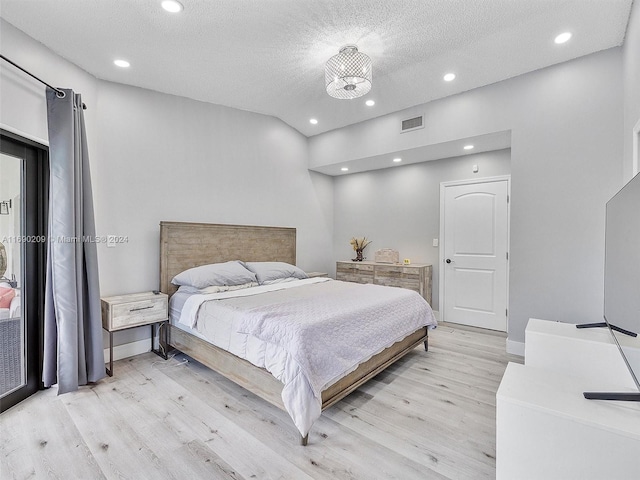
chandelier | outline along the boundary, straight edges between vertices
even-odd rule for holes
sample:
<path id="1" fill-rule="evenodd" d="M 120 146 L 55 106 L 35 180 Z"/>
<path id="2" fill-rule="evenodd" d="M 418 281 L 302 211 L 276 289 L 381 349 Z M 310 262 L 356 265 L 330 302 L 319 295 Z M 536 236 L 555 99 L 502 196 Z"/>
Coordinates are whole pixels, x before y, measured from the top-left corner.
<path id="1" fill-rule="evenodd" d="M 359 52 L 357 46 L 353 45 L 346 45 L 339 50 L 339 54 L 332 57 L 328 60 L 325 66 L 325 78 L 326 90 L 329 95 L 335 98 L 342 99 L 353 99 L 364 95 L 370 91 L 372 84 L 372 66 L 371 59 L 366 55 Z"/>

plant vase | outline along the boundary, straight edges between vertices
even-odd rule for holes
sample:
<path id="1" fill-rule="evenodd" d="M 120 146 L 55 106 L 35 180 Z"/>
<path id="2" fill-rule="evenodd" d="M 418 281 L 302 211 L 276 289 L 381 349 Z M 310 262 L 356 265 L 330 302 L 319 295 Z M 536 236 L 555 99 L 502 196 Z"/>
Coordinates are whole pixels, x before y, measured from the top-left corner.
<path id="1" fill-rule="evenodd" d="M 352 259 L 352 261 L 363 261 L 363 249 L 356 249 L 356 258 Z"/>

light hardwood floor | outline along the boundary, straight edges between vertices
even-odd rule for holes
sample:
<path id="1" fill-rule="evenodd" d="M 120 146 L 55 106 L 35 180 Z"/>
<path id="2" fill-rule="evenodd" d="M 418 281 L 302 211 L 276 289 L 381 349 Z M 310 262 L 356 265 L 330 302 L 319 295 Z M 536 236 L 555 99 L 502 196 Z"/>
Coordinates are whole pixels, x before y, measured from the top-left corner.
<path id="1" fill-rule="evenodd" d="M 70 394 L 56 396 L 55 388 L 38 393 L 0 416 L 0 479 L 52 478 L 69 479 L 127 478 L 138 479 L 308 479 L 472 479 L 495 478 L 495 393 L 508 361 L 522 361 L 505 353 L 505 335 L 443 323 L 430 334 L 430 351 L 420 347 L 325 412 L 311 430 L 308 447 L 299 446 L 299 435 L 288 415 L 201 365 L 180 354 L 166 362 L 149 353 L 114 363 L 114 376 Z"/>

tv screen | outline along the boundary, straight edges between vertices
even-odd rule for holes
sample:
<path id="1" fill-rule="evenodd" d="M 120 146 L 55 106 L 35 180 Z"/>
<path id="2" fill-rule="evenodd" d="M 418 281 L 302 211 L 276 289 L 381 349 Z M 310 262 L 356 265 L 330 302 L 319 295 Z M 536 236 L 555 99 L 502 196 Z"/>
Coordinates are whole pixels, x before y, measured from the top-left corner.
<path id="1" fill-rule="evenodd" d="M 608 324 L 640 335 L 640 174 L 638 174 L 619 191 L 606 205 L 605 255 L 604 302 L 604 315 Z M 637 380 L 640 376 L 640 350 L 634 347 L 629 347 L 629 338 L 615 329 L 611 332 L 616 338 L 627 363 L 635 376 L 636 384 L 640 390 Z"/>

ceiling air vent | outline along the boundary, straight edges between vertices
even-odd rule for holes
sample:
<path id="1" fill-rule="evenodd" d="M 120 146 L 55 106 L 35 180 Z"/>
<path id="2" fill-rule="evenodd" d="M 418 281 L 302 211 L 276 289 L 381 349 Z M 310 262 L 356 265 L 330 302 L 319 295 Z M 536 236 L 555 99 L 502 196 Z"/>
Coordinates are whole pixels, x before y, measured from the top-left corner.
<path id="1" fill-rule="evenodd" d="M 403 133 L 419 129 L 424 128 L 423 115 L 403 120 L 401 123 L 401 133 Z"/>

